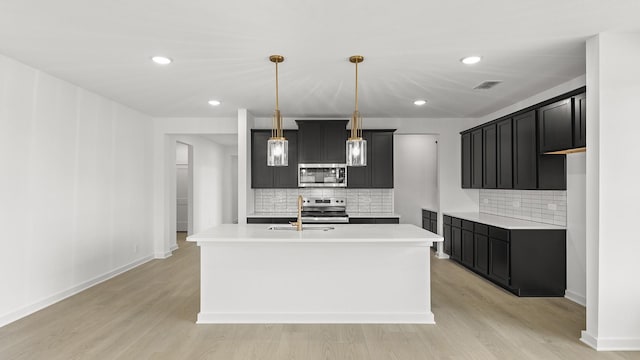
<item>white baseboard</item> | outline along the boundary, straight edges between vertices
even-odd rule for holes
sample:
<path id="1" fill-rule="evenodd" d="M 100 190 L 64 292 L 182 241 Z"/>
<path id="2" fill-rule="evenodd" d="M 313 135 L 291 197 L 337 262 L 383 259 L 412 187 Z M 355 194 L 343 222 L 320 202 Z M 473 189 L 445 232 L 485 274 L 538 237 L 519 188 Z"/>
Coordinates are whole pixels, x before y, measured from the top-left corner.
<path id="1" fill-rule="evenodd" d="M 178 245 L 177 244 L 173 244 L 170 249 L 171 253 L 172 252 L 178 249 Z"/>
<path id="2" fill-rule="evenodd" d="M 601 338 L 595 337 L 590 334 L 586 331 L 582 331 L 582 334 L 580 340 L 584 343 L 598 351 L 640 351 L 640 338 Z"/>
<path id="3" fill-rule="evenodd" d="M 156 252 L 154 255 L 154 258 L 157 259 L 166 259 L 172 256 L 172 251 L 169 251 L 164 253 L 160 252 Z"/>
<path id="4" fill-rule="evenodd" d="M 445 253 L 441 252 L 443 253 L 437 252 L 436 254 L 436 258 L 441 259 L 448 259 L 451 257 Z"/>
<path id="5" fill-rule="evenodd" d="M 101 275 L 72 287 L 68 289 L 47 297 L 41 300 L 1 316 L 0 317 L 0 327 L 4 326 L 54 304 L 114 277 L 143 264 L 153 259 L 150 255 Z"/>
<path id="6" fill-rule="evenodd" d="M 200 312 L 197 319 L 197 324 L 263 324 L 267 323 L 271 324 L 275 323 L 292 324 L 401 324 L 435 324 L 434 314 L 430 311 L 425 313 L 238 313 Z"/>
<path id="7" fill-rule="evenodd" d="M 574 302 L 578 304 L 586 307 L 586 298 L 583 294 L 579 294 L 570 290 L 565 290 L 565 298 Z"/>

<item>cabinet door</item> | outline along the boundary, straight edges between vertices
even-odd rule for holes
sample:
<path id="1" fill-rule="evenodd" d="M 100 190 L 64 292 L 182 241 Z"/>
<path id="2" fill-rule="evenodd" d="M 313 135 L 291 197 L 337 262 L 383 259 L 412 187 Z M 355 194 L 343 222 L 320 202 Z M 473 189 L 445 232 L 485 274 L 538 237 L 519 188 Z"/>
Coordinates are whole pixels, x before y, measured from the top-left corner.
<path id="1" fill-rule="evenodd" d="M 483 181 L 482 188 L 496 188 L 497 184 L 497 158 L 496 154 L 497 150 L 497 143 L 496 124 L 486 126 L 482 129 L 483 133 Z"/>
<path id="2" fill-rule="evenodd" d="M 462 263 L 469 267 L 474 267 L 474 241 L 473 232 L 468 230 L 462 230 L 462 252 L 461 256 L 462 260 Z"/>
<path id="3" fill-rule="evenodd" d="M 443 224 L 443 236 L 444 238 L 443 249 L 445 253 L 451 255 L 452 241 L 452 230 L 451 225 L 447 224 Z"/>
<path id="4" fill-rule="evenodd" d="M 298 159 L 300 163 L 304 163 L 323 162 L 324 143 L 323 128 L 320 121 L 309 121 L 302 123 L 301 121 L 299 124 L 298 140 L 299 144 L 298 149 Z"/>
<path id="5" fill-rule="evenodd" d="M 371 165 L 371 188 L 393 188 L 394 184 L 393 153 L 393 133 L 389 132 L 372 132 L 371 137 L 372 141 L 371 146 L 371 157 L 368 161 Z"/>
<path id="6" fill-rule="evenodd" d="M 577 95 L 573 99 L 574 119 L 573 128 L 573 147 L 577 148 L 586 146 L 586 94 L 585 93 Z"/>
<path id="7" fill-rule="evenodd" d="M 535 111 L 531 111 L 513 118 L 513 163 L 514 189 L 536 189 L 537 185 L 537 166 L 536 121 Z"/>
<path id="8" fill-rule="evenodd" d="M 324 123 L 323 130 L 323 138 L 324 136 L 323 144 L 324 152 L 323 159 L 320 161 L 331 163 L 340 163 L 344 164 L 346 161 L 346 142 L 347 138 L 346 127 L 346 121 L 321 121 Z"/>
<path id="9" fill-rule="evenodd" d="M 462 248 L 462 232 L 461 228 L 453 227 L 451 229 L 451 250 L 450 254 L 452 259 L 459 261 L 461 260 Z"/>
<path id="10" fill-rule="evenodd" d="M 484 274 L 488 274 L 489 254 L 489 246 L 488 237 L 484 235 L 475 233 L 474 236 L 474 241 L 475 245 L 474 252 L 474 268 L 478 271 Z"/>
<path id="11" fill-rule="evenodd" d="M 375 218 L 349 218 L 349 224 L 374 224 L 376 223 Z"/>
<path id="12" fill-rule="evenodd" d="M 510 279 L 510 245 L 508 242 L 489 237 L 489 249 L 490 253 L 489 266 L 489 275 L 497 281 L 502 283 L 508 286 Z"/>
<path id="13" fill-rule="evenodd" d="M 548 155 L 540 154 L 538 160 L 538 185 L 537 189 L 544 190 L 566 190 L 566 155 L 560 154 L 552 155 L 546 154 Z"/>
<path id="14" fill-rule="evenodd" d="M 274 188 L 297 188 L 298 186 L 297 180 L 298 154 L 298 132 L 294 130 L 285 130 L 284 135 L 288 142 L 288 166 L 284 167 L 273 167 L 274 177 Z"/>
<path id="15" fill-rule="evenodd" d="M 461 161 L 462 167 L 461 172 L 462 176 L 461 183 L 462 188 L 471 188 L 471 173 L 472 175 L 471 166 L 471 133 L 466 133 L 461 136 Z"/>
<path id="16" fill-rule="evenodd" d="M 251 134 L 251 176 L 252 188 L 270 188 L 274 187 L 274 167 L 267 166 L 267 142 L 271 135 L 271 130 L 254 130 Z"/>
<path id="17" fill-rule="evenodd" d="M 497 168 L 497 188 L 502 189 L 509 189 L 513 188 L 513 165 L 512 161 L 513 157 L 512 136 L 512 119 L 507 119 L 496 123 L 497 135 L 497 162 L 496 166 Z"/>
<path id="18" fill-rule="evenodd" d="M 399 224 L 399 218 L 395 218 L 392 217 L 388 218 L 375 218 L 375 224 Z"/>
<path id="19" fill-rule="evenodd" d="M 471 154 L 472 158 L 472 171 L 471 188 L 482 188 L 482 174 L 483 176 L 482 167 L 483 157 L 482 134 L 482 129 L 478 129 L 471 133 L 471 139 L 472 149 Z"/>
<path id="20" fill-rule="evenodd" d="M 367 166 L 361 167 L 347 167 L 347 188 L 371 188 L 371 163 L 372 145 L 371 132 L 364 129 L 363 134 L 363 139 L 367 141 Z"/>
<path id="21" fill-rule="evenodd" d="M 538 110 L 539 128 L 540 152 L 543 153 L 553 151 L 568 149 L 572 148 L 573 142 L 572 107 L 572 103 L 571 99 L 565 99 L 543 107 Z"/>

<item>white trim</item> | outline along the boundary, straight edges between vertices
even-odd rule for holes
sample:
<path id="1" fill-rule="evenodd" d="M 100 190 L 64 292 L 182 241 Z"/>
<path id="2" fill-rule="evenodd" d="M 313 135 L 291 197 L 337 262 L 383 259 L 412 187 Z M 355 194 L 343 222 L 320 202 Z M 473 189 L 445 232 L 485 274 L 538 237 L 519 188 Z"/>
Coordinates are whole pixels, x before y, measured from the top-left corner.
<path id="1" fill-rule="evenodd" d="M 178 245 L 177 244 L 173 244 L 171 247 L 170 252 L 171 250 L 171 253 L 176 250 L 178 249 Z"/>
<path id="2" fill-rule="evenodd" d="M 157 259 L 166 259 L 172 256 L 172 251 L 169 251 L 164 253 L 160 252 L 156 252 L 154 255 L 154 258 Z"/>
<path id="3" fill-rule="evenodd" d="M 436 254 L 436 258 L 441 259 L 449 259 L 450 257 L 450 256 L 443 252 L 441 253 L 442 252 L 437 252 Z"/>
<path id="4" fill-rule="evenodd" d="M 585 307 L 586 307 L 586 297 L 584 294 L 580 294 L 570 290 L 565 290 L 565 298 Z"/>
<path id="5" fill-rule="evenodd" d="M 598 338 L 592 335 L 585 331 L 582 331 L 581 341 L 594 349 L 598 351 L 640 351 L 640 338 Z"/>
<path id="6" fill-rule="evenodd" d="M 266 323 L 303 324 L 363 324 L 367 323 L 372 324 L 435 324 L 434 314 L 431 311 L 423 313 L 214 313 L 207 313 L 199 312 L 197 320 L 197 324 L 226 324 L 230 323 L 241 324 L 262 324 Z"/>
<path id="7" fill-rule="evenodd" d="M 11 312 L 0 317 L 0 327 L 4 326 L 34 313 L 38 311 L 99 284 L 121 274 L 141 265 L 153 259 L 151 256 L 147 256 L 126 265 L 125 265 L 81 283 L 66 290 L 62 291 L 14 311 Z"/>

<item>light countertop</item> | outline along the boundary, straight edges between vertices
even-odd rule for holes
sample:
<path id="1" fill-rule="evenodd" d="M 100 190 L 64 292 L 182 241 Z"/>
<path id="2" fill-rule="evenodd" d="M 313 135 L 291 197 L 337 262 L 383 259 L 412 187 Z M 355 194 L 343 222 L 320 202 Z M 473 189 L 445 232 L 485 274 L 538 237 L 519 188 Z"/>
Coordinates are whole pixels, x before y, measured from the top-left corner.
<path id="1" fill-rule="evenodd" d="M 304 230 L 299 232 L 294 230 L 268 230 L 269 224 L 250 224 L 246 225 L 230 224 L 223 224 L 188 237 L 188 241 L 203 243 L 210 243 L 231 242 L 235 243 L 250 242 L 293 242 L 297 243 L 306 242 L 347 243 L 417 243 L 429 246 L 434 242 L 443 241 L 443 237 L 411 224 L 359 224 L 305 225 L 309 227 L 322 227 L 329 226 L 334 228 L 328 231 L 316 230 Z"/>
<path id="2" fill-rule="evenodd" d="M 540 230 L 566 230 L 566 227 L 555 225 L 536 222 L 508 217 L 482 213 L 474 212 L 444 212 L 443 214 L 453 217 L 484 224 L 511 230 L 523 229 Z"/>

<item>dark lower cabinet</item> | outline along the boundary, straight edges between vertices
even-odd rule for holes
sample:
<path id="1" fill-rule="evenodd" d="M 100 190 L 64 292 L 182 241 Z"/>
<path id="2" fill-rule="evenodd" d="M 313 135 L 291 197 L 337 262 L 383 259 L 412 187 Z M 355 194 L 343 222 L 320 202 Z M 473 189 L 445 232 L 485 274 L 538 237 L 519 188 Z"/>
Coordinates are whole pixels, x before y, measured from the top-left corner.
<path id="1" fill-rule="evenodd" d="M 290 222 L 294 222 L 298 220 L 295 218 L 270 217 L 247 217 L 247 223 L 250 224 L 287 224 Z"/>
<path id="2" fill-rule="evenodd" d="M 490 259 L 489 276 L 496 281 L 504 285 L 509 285 L 510 276 L 509 257 L 510 259 L 509 242 L 491 238 L 489 240 L 489 249 Z"/>
<path id="3" fill-rule="evenodd" d="M 451 232 L 452 236 L 451 237 L 452 241 L 451 242 L 451 250 L 450 255 L 453 260 L 461 261 L 462 257 L 462 229 L 458 227 L 453 227 L 452 225 Z"/>
<path id="4" fill-rule="evenodd" d="M 452 228 L 450 224 L 443 224 L 443 236 L 444 238 L 443 249 L 446 254 L 452 254 Z"/>
<path id="5" fill-rule="evenodd" d="M 388 218 L 387 217 L 383 218 L 368 217 L 364 218 L 359 217 L 357 218 L 349 218 L 349 223 L 352 224 L 399 224 L 399 218 L 395 217 L 396 218 L 392 217 Z"/>
<path id="6" fill-rule="evenodd" d="M 474 236 L 474 269 L 479 272 L 483 274 L 488 274 L 489 258 L 489 244 L 488 237 L 484 235 L 476 233 Z"/>
<path id="7" fill-rule="evenodd" d="M 544 229 L 506 229 L 473 222 L 443 214 L 444 250 L 454 260 L 478 274 L 519 296 L 563 296 L 566 288 L 566 230 Z"/>
<path id="8" fill-rule="evenodd" d="M 466 230 L 462 230 L 462 237 L 461 241 L 462 243 L 461 248 L 462 246 L 461 262 L 469 267 L 474 267 L 474 235 L 472 231 Z"/>

